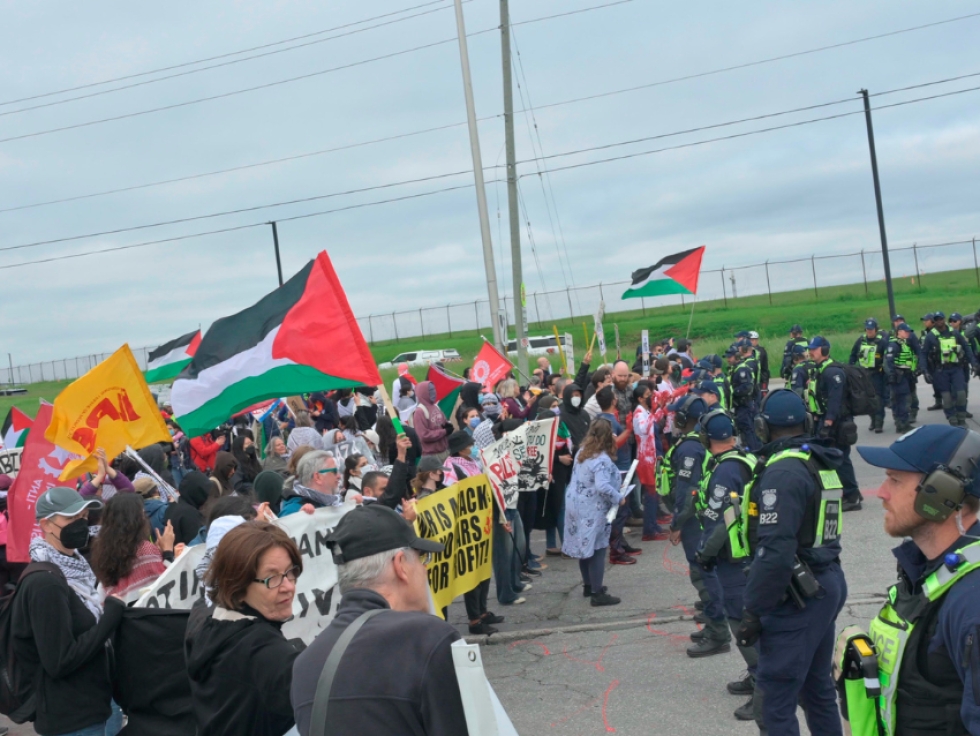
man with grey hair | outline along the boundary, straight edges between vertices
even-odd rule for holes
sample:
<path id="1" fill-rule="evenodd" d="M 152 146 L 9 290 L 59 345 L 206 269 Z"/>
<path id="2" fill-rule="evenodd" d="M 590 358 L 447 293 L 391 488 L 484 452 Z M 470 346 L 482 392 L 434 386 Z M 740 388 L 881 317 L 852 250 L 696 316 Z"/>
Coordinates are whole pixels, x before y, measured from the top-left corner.
<path id="1" fill-rule="evenodd" d="M 451 650 L 452 643 L 462 637 L 454 627 L 430 613 L 430 598 L 426 560 L 434 553 L 445 551 L 441 543 L 419 538 L 411 525 L 382 504 L 372 504 L 349 511 L 326 538 L 338 570 L 339 586 L 343 596 L 333 621 L 294 662 L 290 695 L 298 731 L 303 736 L 309 735 L 314 709 L 325 714 L 325 731 L 333 736 L 400 736 L 411 733 L 432 736 L 466 736 L 468 732 Z M 332 675 L 332 685 L 318 693 L 321 677 Z M 346 647 L 336 664 L 329 660 L 336 646 Z"/>
<path id="2" fill-rule="evenodd" d="M 322 450 L 315 450 L 303 455 L 297 466 L 297 473 L 291 489 L 284 489 L 279 517 L 295 513 L 308 504 L 312 509 L 330 506 L 339 506 L 344 501 L 338 492 L 339 482 L 339 469 L 332 453 Z M 359 504 L 363 497 L 358 493 L 353 493 L 348 496 Z"/>

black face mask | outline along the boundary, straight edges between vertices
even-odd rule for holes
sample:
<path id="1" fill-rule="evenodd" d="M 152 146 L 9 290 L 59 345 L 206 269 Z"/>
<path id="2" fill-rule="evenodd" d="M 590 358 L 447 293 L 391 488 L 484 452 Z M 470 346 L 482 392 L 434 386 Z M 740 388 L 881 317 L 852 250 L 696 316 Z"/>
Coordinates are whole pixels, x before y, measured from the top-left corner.
<path id="1" fill-rule="evenodd" d="M 249 446 L 249 447 L 245 449 L 245 453 L 251 456 L 255 456 L 256 454 L 256 450 L 253 446 Z"/>
<path id="2" fill-rule="evenodd" d="M 59 540 L 66 549 L 73 550 L 85 547 L 89 539 L 89 521 L 84 518 L 80 518 L 66 525 L 60 529 Z"/>

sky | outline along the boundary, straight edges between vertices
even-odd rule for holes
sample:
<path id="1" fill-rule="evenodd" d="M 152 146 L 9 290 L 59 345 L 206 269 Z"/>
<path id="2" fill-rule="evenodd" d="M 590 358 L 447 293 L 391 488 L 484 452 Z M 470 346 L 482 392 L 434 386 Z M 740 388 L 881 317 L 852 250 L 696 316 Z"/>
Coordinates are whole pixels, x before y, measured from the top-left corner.
<path id="1" fill-rule="evenodd" d="M 271 230 L 265 223 L 276 218 L 286 278 L 324 249 L 329 252 L 357 317 L 469 302 L 488 298 L 454 17 L 449 0 L 381 0 L 374 3 L 229 0 L 159 6 L 125 2 L 22 3 L 0 0 L 0 329 L 0 354 L 10 352 L 14 365 L 161 343 L 247 307 L 277 285 Z M 860 88 L 876 93 L 980 72 L 980 16 L 715 74 L 708 72 L 978 13 L 980 3 L 850 2 L 664 4 L 641 0 L 511 0 L 515 59 L 515 110 L 516 143 L 522 199 L 522 260 L 528 293 L 628 280 L 631 272 L 678 251 L 706 244 L 705 269 L 868 250 L 869 278 L 880 278 L 880 245 Z M 975 183 L 980 159 L 980 90 L 873 112 L 888 238 L 893 248 L 970 239 L 980 232 Z M 505 169 L 499 4 L 493 0 L 464 2 L 481 149 L 500 294 L 512 294 Z M 980 76 L 870 98 L 873 107 L 980 86 Z M 921 270 L 973 266 L 969 245 L 918 252 Z M 811 286 L 810 263 L 772 266 L 773 290 Z M 859 262 L 855 258 L 818 261 L 821 283 L 852 281 Z M 841 118 L 655 153 L 644 152 L 843 113 Z M 837 101 L 845 102 L 762 120 L 650 140 L 655 136 Z M 250 224 L 256 227 L 74 258 L 63 257 Z M 762 268 L 737 272 L 739 294 L 765 290 Z M 78 237 L 245 208 L 252 211 L 88 237 Z M 899 277 L 914 274 L 911 252 L 899 252 L 892 267 Z M 561 298 L 538 301 L 543 317 L 565 316 Z M 302 158 L 210 176 L 187 177 L 296 155 Z M 574 309 L 593 312 L 598 290 L 580 290 Z M 29 205 L 130 187 L 130 191 L 41 206 Z M 721 280 L 714 274 L 702 289 L 704 298 L 720 296 Z M 390 317 L 370 320 L 377 338 L 389 337 Z M 398 321 L 402 335 L 418 329 L 418 317 Z M 608 287 L 602 294 L 613 310 L 623 305 Z M 434 180 L 341 194 L 426 177 Z M 428 329 L 446 326 L 434 309 Z M 285 219 L 326 210 L 341 211 L 289 221 Z"/>

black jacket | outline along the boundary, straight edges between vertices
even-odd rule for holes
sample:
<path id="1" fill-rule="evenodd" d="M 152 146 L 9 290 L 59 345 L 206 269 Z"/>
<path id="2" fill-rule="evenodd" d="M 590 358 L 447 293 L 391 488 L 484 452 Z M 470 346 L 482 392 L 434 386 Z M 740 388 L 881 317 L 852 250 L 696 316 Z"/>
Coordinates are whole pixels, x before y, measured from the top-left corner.
<path id="1" fill-rule="evenodd" d="M 121 620 L 125 605 L 115 598 L 107 598 L 103 615 L 98 621 L 60 575 L 46 572 L 38 572 L 27 577 L 17 590 L 13 604 L 12 619 L 13 648 L 16 656 L 23 665 L 25 678 L 36 678 L 41 669 L 37 691 L 35 731 L 43 736 L 68 733 L 106 721 L 110 715 L 111 689 L 106 643 Z"/>
<path id="2" fill-rule="evenodd" d="M 207 501 L 213 484 L 203 473 L 195 470 L 187 473 L 180 483 L 179 491 L 180 495 L 177 502 L 168 504 L 164 519 L 172 523 L 175 534 L 175 544 L 191 542 L 198 534 L 204 525 L 204 521 L 200 509 Z"/>
<path id="3" fill-rule="evenodd" d="M 468 732 L 450 647 L 460 636 L 454 627 L 429 613 L 387 611 L 368 620 L 351 642 L 340 663 L 331 690 L 328 732 L 333 736 L 465 736 Z M 355 589 L 345 594 L 331 623 L 295 661 L 291 695 L 300 734 L 307 736 L 310 731 L 310 718 L 318 680 L 331 650 L 342 632 L 362 613 L 369 610 L 389 608 L 387 601 L 378 593 L 365 589 Z"/>
<path id="4" fill-rule="evenodd" d="M 292 669 L 298 650 L 280 631 L 281 623 L 266 620 L 251 608 L 243 605 L 243 611 L 231 611 L 218 607 L 208 610 L 199 624 L 192 613 L 184 644 L 185 654 L 199 736 L 219 735 L 282 736 L 294 723 L 289 696 Z"/>

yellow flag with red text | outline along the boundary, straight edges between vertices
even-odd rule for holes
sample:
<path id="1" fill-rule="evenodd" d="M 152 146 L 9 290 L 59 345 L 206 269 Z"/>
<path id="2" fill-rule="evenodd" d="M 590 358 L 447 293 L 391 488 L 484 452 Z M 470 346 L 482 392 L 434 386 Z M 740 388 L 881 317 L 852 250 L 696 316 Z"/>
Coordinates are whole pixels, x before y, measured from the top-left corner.
<path id="1" fill-rule="evenodd" d="M 132 352 L 127 343 L 104 361 L 65 388 L 54 401 L 52 418 L 45 435 L 46 439 L 58 446 L 85 458 L 67 463 L 59 478 L 62 482 L 97 470 L 96 449 L 103 448 L 109 461 L 130 446 L 138 450 L 154 443 L 171 441 L 171 436 Z"/>

